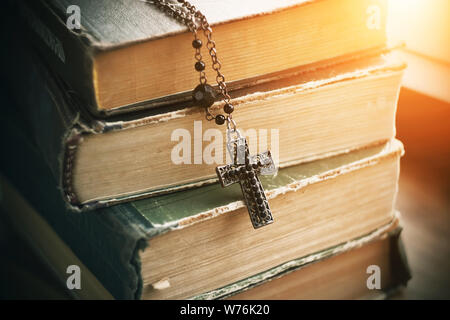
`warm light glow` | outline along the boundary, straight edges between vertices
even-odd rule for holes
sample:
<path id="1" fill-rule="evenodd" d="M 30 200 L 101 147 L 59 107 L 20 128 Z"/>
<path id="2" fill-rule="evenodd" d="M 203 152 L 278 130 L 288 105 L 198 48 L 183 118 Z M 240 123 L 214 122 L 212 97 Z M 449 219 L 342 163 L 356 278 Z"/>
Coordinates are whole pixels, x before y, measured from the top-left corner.
<path id="1" fill-rule="evenodd" d="M 389 42 L 396 44 L 403 41 L 407 46 L 401 53 L 402 57 L 408 64 L 404 79 L 404 86 L 446 102 L 450 102 L 450 0 L 389 0 L 389 13 L 387 31 Z"/>
<path id="2" fill-rule="evenodd" d="M 450 63 L 450 1 L 446 0 L 389 0 L 389 7 L 388 30 L 388 37 L 394 41 L 406 41 L 407 49 L 445 62 Z"/>

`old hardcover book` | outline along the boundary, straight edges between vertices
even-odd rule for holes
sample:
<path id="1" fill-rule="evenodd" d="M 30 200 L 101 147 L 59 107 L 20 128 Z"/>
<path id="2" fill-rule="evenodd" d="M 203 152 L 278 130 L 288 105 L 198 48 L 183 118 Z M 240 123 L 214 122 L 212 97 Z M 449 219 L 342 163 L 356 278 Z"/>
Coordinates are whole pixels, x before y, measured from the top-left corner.
<path id="1" fill-rule="evenodd" d="M 34 143 L 29 139 L 28 128 L 24 125 L 20 114 L 6 112 L 11 109 L 18 112 L 14 104 L 3 91 L 1 95 L 5 107 L 1 111 L 0 124 L 0 146 L 5 151 L 5 156 L 0 157 L 0 170 L 5 177 L 22 195 L 33 208 L 42 215 L 46 222 L 70 249 L 93 274 L 113 297 L 117 299 L 136 299 L 141 296 L 142 288 L 142 280 L 140 272 L 139 250 L 146 246 L 146 238 L 135 226 L 139 220 L 128 215 L 126 210 L 117 207 L 114 212 L 99 211 L 88 214 L 76 214 L 68 211 L 66 204 L 60 196 L 58 184 Z M 44 240 L 49 234 L 39 236 L 39 241 Z M 46 243 L 47 248 L 54 244 Z M 3 204 L 8 205 L 11 198 Z M 63 271 L 59 268 L 54 270 L 58 272 Z M 39 221 L 33 224 L 38 227 Z M 28 217 L 26 223 L 31 223 Z M 87 270 L 81 269 L 82 273 Z"/>
<path id="2" fill-rule="evenodd" d="M 35 256 L 45 267 L 49 269 L 54 277 L 50 279 L 43 278 L 36 269 L 34 264 L 25 266 L 22 273 L 14 273 L 1 278 L 5 282 L 5 287 L 22 289 L 28 291 L 30 286 L 34 287 L 30 295 L 26 295 L 26 299 L 85 299 L 108 300 L 113 298 L 100 282 L 59 236 L 49 224 L 7 180 L 0 173 L 0 188 L 2 197 L 0 201 L 0 210 L 9 227 L 28 245 Z M 80 271 L 80 287 L 73 290 L 67 289 L 67 279 L 71 274 L 66 273 L 69 266 L 78 266 Z M 1 292 L 5 294 L 2 298 L 11 298 L 11 292 Z M 12 272 L 6 265 L 2 270 Z M 11 268 L 16 268 L 12 264 Z"/>
<path id="3" fill-rule="evenodd" d="M 145 196 L 151 196 L 216 182 L 215 167 L 226 162 L 225 139 L 225 128 L 218 128 L 204 120 L 204 109 L 195 107 L 169 108 L 152 113 L 144 112 L 127 117 L 123 115 L 106 121 L 93 118 L 79 108 L 80 104 L 51 72 L 27 55 L 17 54 L 10 57 L 13 61 L 5 69 L 12 69 L 11 84 L 20 109 L 29 126 L 33 138 L 60 182 L 64 197 L 75 209 L 102 206 Z M 404 64 L 394 60 L 388 54 L 369 57 L 312 71 L 306 71 L 288 79 L 281 79 L 275 83 L 262 83 L 234 93 L 239 105 L 235 118 L 249 139 L 252 154 L 270 149 L 281 168 L 385 142 L 395 136 L 395 116 L 397 100 Z M 22 94 L 25 87 L 28 95 Z M 207 137 L 208 132 L 214 135 Z"/>
<path id="4" fill-rule="evenodd" d="M 410 277 L 407 261 L 400 235 L 401 229 L 396 222 L 371 234 L 352 241 L 308 256 L 293 260 L 271 269 L 238 282 L 196 297 L 198 299 L 213 299 L 217 298 L 262 300 L 267 299 L 377 299 L 387 297 L 401 286 L 405 286 Z M 98 280 L 56 233 L 46 221 L 42 218 L 4 177 L 0 176 L 0 185 L 3 196 L 0 206 L 0 210 L 4 213 L 11 226 L 27 243 L 62 285 L 58 286 L 41 280 L 33 268 L 27 270 L 18 279 L 11 275 L 6 281 L 15 281 L 14 286 L 28 287 L 30 282 L 36 284 L 35 292 L 27 296 L 33 298 L 111 299 L 112 297 Z M 82 274 L 81 287 L 76 290 L 65 290 L 67 277 L 67 267 L 71 265 L 78 266 Z M 367 268 L 374 265 L 380 268 L 382 275 L 379 288 L 367 288 Z M 4 292 L 4 297 L 10 297 L 8 292 Z"/>
<path id="5" fill-rule="evenodd" d="M 390 297 L 406 286 L 411 275 L 401 237 L 401 226 L 390 230 L 380 235 L 372 235 L 372 238 L 364 237 L 313 255 L 294 260 L 277 268 L 250 278 L 243 281 L 256 283 L 249 289 L 227 296 L 227 292 L 231 287 L 224 288 L 221 293 L 218 289 L 211 294 L 222 294 L 229 299 L 250 300 L 281 299 L 281 300 L 322 299 L 385 299 Z M 369 266 L 379 267 L 380 273 L 380 287 L 368 286 L 368 281 L 373 272 Z M 280 268 L 285 270 L 274 276 L 270 276 Z"/>
<path id="6" fill-rule="evenodd" d="M 275 222 L 257 231 L 253 230 L 238 186 L 223 190 L 217 184 L 168 195 L 133 202 L 128 205 L 142 213 L 149 223 L 150 247 L 141 254 L 143 283 L 143 297 L 148 299 L 193 298 L 244 279 L 297 258 L 306 256 L 369 234 L 387 225 L 394 220 L 394 203 L 396 198 L 400 156 L 403 151 L 401 143 L 394 140 L 386 145 L 353 152 L 280 170 L 276 177 L 262 179 L 272 210 Z"/>
<path id="7" fill-rule="evenodd" d="M 78 92 L 86 107 L 95 114 L 105 116 L 120 112 L 155 107 L 170 103 L 191 101 L 190 90 L 195 87 L 197 79 L 193 67 L 192 36 L 186 27 L 167 16 L 153 5 L 137 0 L 69 0 L 35 0 L 19 2 L 19 11 L 33 41 L 39 48 L 42 56 L 72 90 Z M 193 0 L 192 3 L 204 13 L 212 26 L 223 69 L 232 90 L 248 86 L 261 81 L 268 81 L 293 74 L 299 66 L 317 67 L 318 61 L 322 66 L 337 57 L 344 60 L 370 50 L 379 50 L 385 46 L 386 0 L 329 0 L 325 1 L 297 0 L 267 1 L 231 1 Z M 68 29 L 67 22 L 73 12 L 73 5 L 79 7 L 80 29 Z M 209 79 L 214 79 L 213 74 L 208 73 Z"/>
<path id="8" fill-rule="evenodd" d="M 401 230 L 396 220 L 394 222 L 368 235 L 305 257 L 295 259 L 240 281 L 196 297 L 198 299 L 251 299 L 255 300 L 276 299 L 377 299 L 386 297 L 400 287 L 405 286 L 410 277 L 409 270 L 400 235 Z M 34 298 L 55 297 L 82 299 L 111 299 L 112 297 L 83 263 L 61 239 L 50 226 L 4 178 L 0 175 L 0 184 L 3 196 L 0 207 L 13 227 L 28 243 L 61 283 L 61 288 L 65 288 L 67 277 L 67 265 L 77 265 L 82 273 L 81 288 L 76 290 L 59 290 L 57 296 L 51 284 L 46 284 L 51 290 L 35 293 Z M 382 272 L 379 288 L 367 288 L 367 267 L 376 265 Z M 27 277 L 18 279 L 13 277 L 9 280 L 16 281 L 15 286 L 19 285 L 28 286 L 34 275 L 39 284 L 35 289 L 42 290 L 45 284 L 33 270 L 27 270 Z"/>
<path id="9" fill-rule="evenodd" d="M 215 290 L 229 286 L 227 294 L 241 292 L 257 283 L 250 281 L 245 283 L 241 281 L 294 260 L 338 246 L 346 249 L 348 243 L 355 239 L 383 233 L 395 222 L 393 207 L 396 196 L 399 160 L 403 149 L 399 142 L 393 141 L 388 144 L 369 148 L 280 170 L 277 176 L 262 180 L 273 209 L 275 223 L 257 231 L 253 230 L 238 186 L 232 186 L 224 190 L 217 184 L 100 209 L 89 214 L 69 214 L 58 194 L 57 184 L 37 151 L 11 116 L 5 115 L 0 126 L 1 148 L 8 151 L 8 155 L 0 159 L 1 171 L 45 218 L 60 236 L 115 298 L 206 298 L 210 296 L 221 297 Z"/>

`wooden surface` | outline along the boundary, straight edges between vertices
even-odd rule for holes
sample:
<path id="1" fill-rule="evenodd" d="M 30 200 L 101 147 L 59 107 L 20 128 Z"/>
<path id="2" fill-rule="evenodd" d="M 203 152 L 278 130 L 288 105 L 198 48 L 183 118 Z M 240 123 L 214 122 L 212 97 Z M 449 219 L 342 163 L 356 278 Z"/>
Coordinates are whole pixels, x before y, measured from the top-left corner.
<path id="1" fill-rule="evenodd" d="M 404 230 L 402 235 L 404 240 L 407 254 L 413 277 L 405 290 L 394 298 L 401 299 L 450 299 L 450 203 L 449 199 L 450 183 L 450 150 L 449 145 L 450 129 L 449 125 L 450 113 L 449 105 L 402 88 L 399 104 L 397 120 L 397 137 L 404 142 L 406 152 L 401 164 L 400 186 L 397 207 L 401 211 Z"/>

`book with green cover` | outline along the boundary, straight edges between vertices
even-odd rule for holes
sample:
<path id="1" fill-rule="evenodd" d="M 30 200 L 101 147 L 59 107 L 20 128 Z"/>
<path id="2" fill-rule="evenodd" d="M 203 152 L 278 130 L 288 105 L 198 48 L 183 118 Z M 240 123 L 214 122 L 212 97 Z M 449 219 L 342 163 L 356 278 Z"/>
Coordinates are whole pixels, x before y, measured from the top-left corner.
<path id="1" fill-rule="evenodd" d="M 197 296 L 196 299 L 230 298 L 235 299 L 376 299 L 388 297 L 407 283 L 410 275 L 400 235 L 401 229 L 398 225 L 398 219 L 375 232 L 347 243 L 304 257 L 289 261 L 281 265 L 228 286 Z M 0 177 L 0 210 L 13 230 L 31 247 L 36 256 L 54 275 L 53 279 L 42 280 L 41 269 L 36 270 L 36 262 L 31 266 L 22 265 L 23 271 L 17 273 L 17 265 L 12 266 L 7 260 L 2 269 L 9 274 L 3 280 L 1 295 L 4 299 L 13 297 L 11 290 L 22 297 L 45 298 L 111 299 L 111 295 L 104 288 L 86 266 L 73 253 L 45 221 L 1 175 Z M 382 281 L 378 290 L 370 290 L 366 284 L 366 269 L 368 265 L 376 265 L 383 270 Z M 78 266 L 81 275 L 79 285 L 75 290 L 67 288 L 68 266 Z M 316 275 L 320 275 L 321 280 L 318 284 Z M 34 287 L 30 292 L 30 285 Z"/>
<path id="2" fill-rule="evenodd" d="M 215 167 L 224 163 L 201 163 L 203 164 L 175 163 L 171 157 L 174 149 L 182 142 L 201 146 L 205 156 L 208 144 L 202 140 L 203 133 L 215 127 L 204 119 L 204 110 L 200 108 L 165 109 L 163 113 L 145 113 L 128 117 L 123 116 L 107 121 L 93 118 L 83 109 L 83 105 L 54 73 L 30 52 L 30 48 L 20 43 L 7 53 L 3 60 L 10 79 L 8 85 L 11 89 L 30 134 L 59 181 L 64 198 L 74 210 L 94 208 L 212 183 L 216 181 Z M 372 145 L 383 143 L 394 137 L 396 105 L 404 63 L 392 60 L 388 54 L 367 57 L 309 72 L 303 72 L 294 77 L 278 81 L 274 84 L 262 83 L 247 90 L 236 100 L 239 104 L 239 113 L 235 117 L 244 132 L 256 132 L 259 140 L 267 133 L 267 146 L 278 159 L 281 167 L 314 160 Z M 188 131 L 193 141 L 177 141 L 171 137 L 178 130 Z M 18 41 L 20 34 L 15 31 L 4 35 Z M 202 134 L 197 134 L 197 128 L 201 128 Z M 224 135 L 224 128 L 219 128 Z"/>
<path id="3" fill-rule="evenodd" d="M 345 243 L 350 240 L 370 234 L 387 225 L 393 218 L 393 204 L 395 200 L 398 157 L 402 153 L 401 145 L 395 142 L 388 146 L 373 147 L 331 158 L 280 170 L 277 176 L 263 181 L 274 209 L 275 223 L 260 232 L 253 232 L 238 188 L 221 189 L 219 185 L 211 185 L 187 191 L 121 204 L 86 214 L 69 213 L 58 193 L 57 184 L 35 147 L 31 144 L 11 113 L 7 115 L 3 110 L 1 132 L 1 148 L 8 151 L 8 156 L 1 158 L 1 169 L 3 173 L 44 217 L 59 235 L 111 293 L 115 298 L 157 298 L 166 291 L 173 297 L 194 297 L 233 283 L 241 277 L 262 272 L 290 260 Z M 279 251 L 278 246 L 291 248 L 279 256 L 264 255 L 254 261 L 265 262 L 248 270 L 239 275 L 242 270 L 233 268 L 233 274 L 217 274 L 213 282 L 199 288 L 193 285 L 181 293 L 160 290 L 161 281 L 166 279 L 159 276 L 169 271 L 164 267 L 177 266 L 170 262 L 178 256 L 182 258 L 180 249 L 192 257 L 186 260 L 188 267 L 196 269 L 195 263 L 189 264 L 191 258 L 200 263 L 201 256 L 195 251 L 205 249 L 210 245 L 229 246 L 231 256 L 247 255 L 247 249 L 265 249 L 264 241 L 270 241 L 273 248 Z M 189 274 L 183 275 L 182 268 L 176 268 L 176 274 L 168 274 L 172 289 L 177 289 L 177 279 L 189 279 Z M 297 209 L 288 215 L 282 204 L 297 203 Z M 235 244 L 258 241 L 261 246 L 240 247 Z M 191 249 L 175 246 L 183 238 Z M 317 207 L 321 200 L 327 193 L 326 207 Z M 222 258 L 212 264 L 230 265 Z M 272 239 L 272 233 L 284 235 L 277 240 Z M 360 181 L 357 189 L 352 186 L 352 181 Z M 302 237 L 306 242 L 301 246 L 293 246 L 298 241 L 303 244 Z M 286 240 L 295 241 L 287 247 Z M 205 232 L 214 238 L 204 238 Z M 207 270 L 215 271 L 213 267 L 205 266 Z M 246 285 L 236 287 L 245 291 Z M 323 237 L 323 232 L 334 236 Z M 348 222 L 352 227 L 342 228 Z M 164 248 L 165 243 L 173 249 Z M 338 228 L 333 231 L 327 228 L 334 227 Z M 205 254 L 214 252 L 206 249 Z M 293 229 L 287 229 L 291 224 Z"/>
<path id="4" fill-rule="evenodd" d="M 8 240 L 16 243 L 9 243 L 12 252 L 6 257 L 1 270 L 7 274 L 0 276 L 1 281 L 0 295 L 2 299 L 23 299 L 83 299 L 108 300 L 113 299 L 111 295 L 85 265 L 61 239 L 40 214 L 36 212 L 14 187 L 0 174 L 0 212 L 3 216 L 0 222 L 5 224 L 9 232 L 16 234 Z M 79 279 L 70 282 L 74 267 L 79 268 Z M 43 277 L 41 271 L 48 269 L 51 277 Z M 22 262 L 20 257 L 27 255 L 27 262 L 32 261 L 33 263 Z M 24 243 L 17 247 L 16 242 Z M 69 288 L 68 283 L 74 286 Z"/>
<path id="5" fill-rule="evenodd" d="M 387 299 L 394 295 L 404 288 L 411 277 L 401 237 L 401 229 L 395 222 L 383 232 L 379 232 L 357 239 L 344 245 L 337 246 L 312 255 L 291 261 L 274 269 L 244 280 L 243 282 L 255 283 L 248 289 L 237 293 L 232 291 L 241 283 L 237 283 L 235 287 L 230 286 L 199 297 L 203 298 L 212 298 L 216 296 L 225 297 L 232 300 L 263 300 L 267 299 L 300 300 L 310 300 L 325 299 L 329 300 L 370 299 Z M 367 284 L 370 276 L 367 271 L 368 266 L 378 266 L 382 272 L 380 286 L 377 290 Z M 274 277 L 273 274 L 279 272 L 280 267 L 285 270 Z"/>
<path id="6" fill-rule="evenodd" d="M 135 299 L 140 297 L 142 288 L 142 280 L 140 274 L 140 264 L 138 251 L 146 246 L 146 237 L 135 225 L 138 221 L 139 216 L 134 217 L 127 211 L 118 207 L 108 213 L 102 212 L 93 212 L 87 215 L 70 213 L 60 195 L 58 184 L 37 148 L 31 141 L 16 112 L 14 104 L 3 91 L 1 97 L 5 107 L 2 109 L 0 130 L 1 134 L 0 143 L 1 147 L 4 151 L 0 161 L 0 167 L 3 174 L 41 215 L 58 235 L 80 259 L 114 297 L 118 299 Z"/>
<path id="7" fill-rule="evenodd" d="M 197 78 L 193 73 L 192 35 L 185 26 L 158 9 L 154 4 L 136 0 L 60 0 L 40 1 L 30 0 L 17 3 L 22 23 L 28 27 L 31 41 L 37 45 L 43 57 L 72 90 L 76 91 L 90 112 L 102 116 L 151 108 L 167 104 L 191 102 L 190 90 L 196 86 Z M 214 30 L 214 36 L 223 70 L 231 90 L 247 86 L 256 82 L 277 79 L 280 73 L 287 76 L 297 67 L 306 65 L 316 69 L 317 64 L 338 57 L 358 55 L 362 52 L 384 47 L 386 40 L 385 29 L 387 10 L 387 0 L 329 0 L 325 1 L 293 0 L 263 1 L 253 0 L 241 1 L 237 0 L 220 2 L 208 0 L 193 0 L 192 4 L 204 13 Z M 209 79 L 213 79 L 213 73 L 207 72 Z"/>

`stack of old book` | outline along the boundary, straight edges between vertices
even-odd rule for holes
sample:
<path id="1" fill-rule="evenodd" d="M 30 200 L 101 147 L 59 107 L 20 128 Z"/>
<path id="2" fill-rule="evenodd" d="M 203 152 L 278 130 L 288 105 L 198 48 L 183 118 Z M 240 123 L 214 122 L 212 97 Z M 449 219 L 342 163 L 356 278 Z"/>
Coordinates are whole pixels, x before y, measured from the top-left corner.
<path id="1" fill-rule="evenodd" d="M 372 0 L 192 1 L 210 21 L 220 60 L 235 106 L 234 118 L 248 139 L 252 155 L 270 149 L 279 167 L 277 175 L 261 177 L 275 219 L 273 224 L 254 230 L 238 184 L 223 188 L 217 182 L 215 167 L 225 163 L 226 127 L 206 121 L 204 109 L 192 105 L 191 91 L 199 82 L 193 66 L 192 33 L 152 5 L 136 0 L 24 1 L 15 6 L 23 24 L 23 35 L 8 34 L 14 44 L 7 60 L 14 106 L 1 121 L 2 148 L 9 154 L 1 159 L 3 175 L 13 184 L 69 248 L 115 298 L 170 299 L 190 298 L 199 299 L 227 298 L 248 299 L 353 298 L 379 297 L 406 283 L 409 275 L 400 240 L 400 228 L 395 207 L 402 144 L 395 139 L 395 113 L 404 64 L 393 59 L 385 41 L 386 1 Z M 67 277 L 65 266 L 73 264 L 69 254 L 60 254 L 68 263 L 52 263 L 60 267 L 61 277 Z M 81 19 L 79 28 L 68 28 L 69 21 L 78 7 Z M 212 111 L 224 107 L 217 101 Z M 208 79 L 216 79 L 208 70 Z"/>

